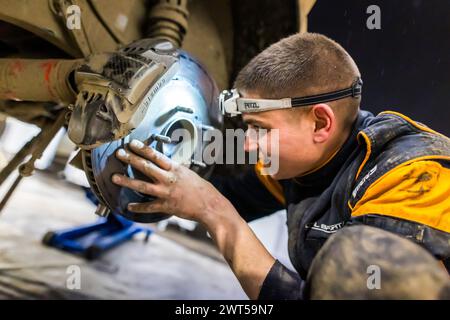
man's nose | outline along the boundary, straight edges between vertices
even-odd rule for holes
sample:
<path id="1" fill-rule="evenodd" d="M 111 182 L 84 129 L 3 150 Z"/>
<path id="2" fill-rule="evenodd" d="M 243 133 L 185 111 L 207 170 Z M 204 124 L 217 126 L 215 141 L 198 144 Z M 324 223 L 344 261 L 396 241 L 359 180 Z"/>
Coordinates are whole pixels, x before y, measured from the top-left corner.
<path id="1" fill-rule="evenodd" d="M 245 152 L 250 152 L 255 151 L 258 149 L 258 145 L 256 135 L 252 130 L 248 130 L 246 131 L 244 147 Z"/>

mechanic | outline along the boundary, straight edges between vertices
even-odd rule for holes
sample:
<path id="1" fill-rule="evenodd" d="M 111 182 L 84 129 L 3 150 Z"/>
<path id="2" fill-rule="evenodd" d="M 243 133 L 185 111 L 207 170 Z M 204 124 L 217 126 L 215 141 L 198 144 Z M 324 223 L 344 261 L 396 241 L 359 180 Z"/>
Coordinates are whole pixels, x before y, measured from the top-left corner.
<path id="1" fill-rule="evenodd" d="M 118 175 L 112 177 L 114 183 L 159 198 L 153 202 L 129 204 L 129 210 L 146 214 L 162 212 L 197 221 L 205 226 L 240 282 L 244 290 L 251 299 L 303 299 L 305 280 L 314 258 L 329 237 L 350 225 L 366 225 L 386 230 L 408 239 L 424 248 L 442 263 L 448 263 L 450 252 L 450 139 L 397 112 L 383 112 L 376 116 L 360 109 L 362 82 L 359 70 L 353 59 L 339 44 L 321 34 L 305 33 L 290 36 L 272 45 L 251 60 L 238 74 L 233 90 L 222 96 L 224 110 L 230 114 L 240 114 L 249 128 L 256 129 L 279 130 L 279 171 L 271 176 L 262 175 L 263 162 L 259 162 L 253 171 L 234 177 L 214 177 L 209 183 L 187 168 L 176 163 L 138 141 L 132 141 L 127 149 L 117 150 L 117 157 L 150 177 L 152 182 L 141 181 Z M 281 209 L 287 209 L 288 241 L 289 256 L 297 272 L 287 269 L 267 251 L 246 223 Z M 256 140 L 247 135 L 245 145 L 246 151 L 257 149 L 265 157 L 270 158 L 269 151 Z M 246 109 L 246 102 L 253 102 L 252 108 Z"/>

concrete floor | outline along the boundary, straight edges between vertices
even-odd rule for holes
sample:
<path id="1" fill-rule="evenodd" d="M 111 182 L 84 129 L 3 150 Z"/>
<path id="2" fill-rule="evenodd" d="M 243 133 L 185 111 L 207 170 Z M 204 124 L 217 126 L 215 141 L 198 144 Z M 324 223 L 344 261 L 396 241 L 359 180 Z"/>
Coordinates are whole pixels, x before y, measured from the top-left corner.
<path id="1" fill-rule="evenodd" d="M 59 179 L 53 173 L 37 172 L 33 177 L 23 179 L 21 183 L 0 216 L 0 298 L 5 299 L 15 298 L 24 299 L 188 299 L 243 299 L 247 298 L 228 266 L 221 259 L 211 258 L 211 253 L 202 254 L 200 250 L 192 250 L 180 244 L 185 236 L 165 237 L 164 233 L 151 235 L 149 243 L 143 243 L 143 235 L 138 235 L 131 241 L 107 253 L 95 262 L 89 262 L 81 258 L 41 245 L 41 239 L 47 231 L 74 226 L 95 221 L 94 206 L 87 201 L 82 190 L 76 186 Z M 81 289 L 68 290 L 66 283 L 68 279 L 67 268 L 71 265 L 78 265 L 81 271 Z M 205 244 L 199 244 L 198 249 Z"/>

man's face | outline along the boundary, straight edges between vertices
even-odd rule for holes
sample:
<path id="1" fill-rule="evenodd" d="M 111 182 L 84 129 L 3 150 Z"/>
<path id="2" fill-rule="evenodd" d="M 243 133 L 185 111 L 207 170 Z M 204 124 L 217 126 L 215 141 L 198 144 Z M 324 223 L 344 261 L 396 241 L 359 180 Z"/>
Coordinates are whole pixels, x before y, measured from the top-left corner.
<path id="1" fill-rule="evenodd" d="M 260 157 L 269 159 L 273 156 L 272 151 L 274 148 L 271 144 L 277 142 L 273 139 L 274 129 L 278 129 L 279 141 L 279 171 L 270 175 L 276 180 L 293 178 L 302 174 L 314 168 L 320 159 L 320 151 L 317 144 L 314 140 L 315 123 L 307 113 L 299 113 L 292 110 L 271 110 L 271 111 L 248 113 L 242 115 L 244 121 L 248 126 L 248 128 L 257 130 L 262 129 L 267 129 L 267 136 L 258 139 L 253 135 L 248 134 L 249 130 L 247 130 L 245 145 L 245 150 L 248 152 L 258 150 Z M 247 94 L 246 97 L 251 98 L 260 99 L 264 98 L 257 95 L 251 95 Z"/>

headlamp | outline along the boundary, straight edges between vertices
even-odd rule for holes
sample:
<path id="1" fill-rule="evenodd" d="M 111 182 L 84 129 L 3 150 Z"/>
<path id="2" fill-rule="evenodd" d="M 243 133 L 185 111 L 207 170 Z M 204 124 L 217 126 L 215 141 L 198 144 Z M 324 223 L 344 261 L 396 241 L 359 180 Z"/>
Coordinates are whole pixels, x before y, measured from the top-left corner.
<path id="1" fill-rule="evenodd" d="M 306 106 L 333 101 L 349 97 L 358 98 L 362 93 L 362 87 L 363 83 L 362 79 L 358 77 L 350 88 L 322 94 L 301 97 L 277 99 L 258 99 L 242 98 L 236 89 L 228 90 L 224 90 L 219 97 L 219 105 L 221 110 L 224 115 L 231 117 L 244 113 L 268 111 L 268 110 L 283 109 Z"/>

